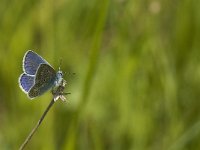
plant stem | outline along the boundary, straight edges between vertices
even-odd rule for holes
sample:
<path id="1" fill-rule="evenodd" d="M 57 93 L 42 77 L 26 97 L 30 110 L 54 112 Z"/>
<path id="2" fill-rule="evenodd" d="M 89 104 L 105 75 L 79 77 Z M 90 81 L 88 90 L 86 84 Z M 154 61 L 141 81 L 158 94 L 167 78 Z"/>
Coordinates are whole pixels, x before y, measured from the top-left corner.
<path id="1" fill-rule="evenodd" d="M 48 112 L 55 102 L 54 103 L 54 98 L 53 98 L 48 106 L 44 112 L 40 119 L 36 125 L 32 130 L 28 136 L 20 147 L 19 150 L 23 150 L 28 143 L 31 139 L 33 135 L 36 131 L 42 122 Z"/>

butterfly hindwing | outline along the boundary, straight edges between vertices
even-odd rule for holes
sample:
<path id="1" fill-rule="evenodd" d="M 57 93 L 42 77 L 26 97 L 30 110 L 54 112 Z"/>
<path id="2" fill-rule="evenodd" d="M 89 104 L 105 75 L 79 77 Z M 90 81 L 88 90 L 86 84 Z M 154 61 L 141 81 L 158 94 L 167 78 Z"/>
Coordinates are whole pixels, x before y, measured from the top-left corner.
<path id="1" fill-rule="evenodd" d="M 28 75 L 24 73 L 20 75 L 19 80 L 19 84 L 22 90 L 26 93 L 28 93 L 28 92 L 30 89 L 34 84 L 34 76 L 32 76 Z"/>
<path id="2" fill-rule="evenodd" d="M 38 68 L 40 64 L 49 64 L 49 63 L 36 53 L 30 50 L 29 51 L 28 50 L 24 56 L 23 61 L 23 69 L 25 73 L 31 75 L 35 75 Z"/>
<path id="3" fill-rule="evenodd" d="M 51 88 L 54 84 L 55 79 L 56 77 L 56 73 L 55 71 L 50 65 L 46 64 L 40 64 L 36 73 L 35 81 L 34 85 L 30 90 L 28 93 L 28 95 L 31 99 L 32 98 L 36 97 L 42 94 Z"/>

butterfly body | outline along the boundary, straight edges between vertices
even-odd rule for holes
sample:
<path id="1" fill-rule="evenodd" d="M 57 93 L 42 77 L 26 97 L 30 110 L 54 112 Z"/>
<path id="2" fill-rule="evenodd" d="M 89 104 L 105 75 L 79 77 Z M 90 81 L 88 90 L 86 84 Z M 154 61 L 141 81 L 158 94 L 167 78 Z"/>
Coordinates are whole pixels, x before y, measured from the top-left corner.
<path id="1" fill-rule="evenodd" d="M 40 56 L 36 53 L 30 50 L 26 52 L 23 59 L 23 69 L 24 73 L 21 74 L 19 78 L 19 83 L 21 88 L 23 92 L 25 92 L 30 99 L 32 99 L 36 97 L 41 95 L 50 89 L 54 89 L 60 86 L 63 86 L 63 80 L 64 82 L 62 71 L 59 70 L 57 73 L 50 64 Z"/>

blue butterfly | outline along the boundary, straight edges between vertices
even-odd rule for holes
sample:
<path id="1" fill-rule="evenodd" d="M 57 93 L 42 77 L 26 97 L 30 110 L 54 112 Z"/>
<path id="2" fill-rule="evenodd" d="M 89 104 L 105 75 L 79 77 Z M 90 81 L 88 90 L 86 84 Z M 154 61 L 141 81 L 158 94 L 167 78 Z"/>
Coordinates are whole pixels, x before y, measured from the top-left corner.
<path id="1" fill-rule="evenodd" d="M 44 59 L 36 53 L 30 50 L 28 50 L 25 54 L 23 58 L 23 72 L 25 72 L 21 74 L 19 78 L 19 85 L 23 92 L 26 93 L 29 98 L 32 99 L 36 97 L 41 95 L 47 91 L 52 88 L 52 92 L 54 95 L 54 99 L 55 101 L 60 98 L 65 101 L 65 99 L 63 91 L 66 84 L 66 82 L 63 78 L 63 72 L 59 70 L 57 73 L 50 64 Z M 58 91 L 58 88 L 60 93 L 55 93 L 53 92 Z"/>

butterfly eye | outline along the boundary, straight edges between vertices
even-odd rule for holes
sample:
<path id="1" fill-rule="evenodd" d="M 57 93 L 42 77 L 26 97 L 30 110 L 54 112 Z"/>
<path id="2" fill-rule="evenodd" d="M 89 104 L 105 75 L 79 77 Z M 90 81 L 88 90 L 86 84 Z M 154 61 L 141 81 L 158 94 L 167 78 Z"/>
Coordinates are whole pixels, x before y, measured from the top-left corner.
<path id="1" fill-rule="evenodd" d="M 62 71 L 58 71 L 58 75 L 60 76 L 64 76 L 63 75 Z"/>

